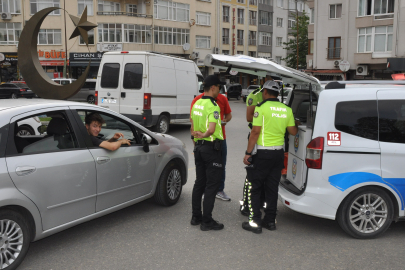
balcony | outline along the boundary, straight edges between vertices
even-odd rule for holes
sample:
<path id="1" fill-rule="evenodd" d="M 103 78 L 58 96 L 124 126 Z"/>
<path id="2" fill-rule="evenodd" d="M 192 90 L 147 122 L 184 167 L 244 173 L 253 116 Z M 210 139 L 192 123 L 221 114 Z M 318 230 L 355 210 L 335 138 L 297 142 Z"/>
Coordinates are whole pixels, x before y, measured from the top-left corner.
<path id="1" fill-rule="evenodd" d="M 249 19 L 249 24 L 252 25 L 256 25 L 257 23 L 257 19 Z"/>
<path id="2" fill-rule="evenodd" d="M 225 44 L 229 44 L 229 36 L 223 36 L 222 39 L 222 43 Z"/>
<path id="3" fill-rule="evenodd" d="M 343 48 L 337 47 L 333 48 L 329 48 L 325 49 L 327 50 L 327 59 L 340 59 L 341 57 L 341 49 Z"/>
<path id="4" fill-rule="evenodd" d="M 238 17 L 238 24 L 244 24 L 244 18 L 242 17 Z"/>
<path id="5" fill-rule="evenodd" d="M 127 12 L 115 11 L 117 12 L 109 11 L 98 11 L 97 14 L 98 15 L 119 16 L 126 16 L 137 17 L 150 18 L 154 17 L 152 15 L 136 13 Z"/>
<path id="6" fill-rule="evenodd" d="M 243 45 L 243 40 L 245 39 L 241 38 L 238 38 L 237 41 L 237 45 Z"/>
<path id="7" fill-rule="evenodd" d="M 248 45 L 255 46 L 256 46 L 257 43 L 255 42 L 257 42 L 256 39 L 249 39 L 248 43 L 250 44 Z"/>
<path id="8" fill-rule="evenodd" d="M 223 22 L 229 22 L 229 16 L 227 15 L 223 15 Z"/>

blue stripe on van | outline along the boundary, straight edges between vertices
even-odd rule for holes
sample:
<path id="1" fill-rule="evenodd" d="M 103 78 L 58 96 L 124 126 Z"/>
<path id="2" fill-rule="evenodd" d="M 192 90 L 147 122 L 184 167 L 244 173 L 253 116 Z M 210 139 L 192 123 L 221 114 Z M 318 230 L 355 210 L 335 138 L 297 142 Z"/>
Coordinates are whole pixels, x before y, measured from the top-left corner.
<path id="1" fill-rule="evenodd" d="M 344 191 L 349 188 L 353 186 L 361 183 L 372 182 L 376 182 L 381 183 L 390 187 L 396 192 L 401 199 L 401 207 L 404 211 L 404 201 L 403 197 L 405 196 L 405 178 L 384 178 L 384 179 L 379 176 L 375 174 L 363 172 L 349 172 L 335 175 L 329 177 L 329 181 L 331 185 L 342 191 Z"/>

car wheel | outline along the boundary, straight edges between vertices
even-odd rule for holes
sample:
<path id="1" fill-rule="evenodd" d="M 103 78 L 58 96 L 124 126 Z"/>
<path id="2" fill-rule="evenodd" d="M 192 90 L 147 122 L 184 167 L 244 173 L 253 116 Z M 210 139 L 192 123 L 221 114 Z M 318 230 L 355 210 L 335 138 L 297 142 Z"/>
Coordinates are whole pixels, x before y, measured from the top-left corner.
<path id="1" fill-rule="evenodd" d="M 369 187 L 357 190 L 352 193 L 344 200 L 337 213 L 337 220 L 341 228 L 347 233 L 353 237 L 363 239 L 375 238 L 385 232 L 389 227 L 393 221 L 394 209 L 393 202 L 387 193 L 380 188 L 372 187 Z"/>
<path id="2" fill-rule="evenodd" d="M 29 126 L 23 125 L 24 126 L 19 126 L 18 129 L 17 135 L 20 136 L 24 136 L 35 135 L 35 133 L 33 129 Z"/>
<path id="3" fill-rule="evenodd" d="M 20 265 L 27 253 L 31 239 L 29 227 L 28 223 L 24 217 L 20 214 L 16 212 L 11 210 L 6 209 L 4 210 L 0 210 L 0 269 L 16 269 Z"/>
<path id="4" fill-rule="evenodd" d="M 168 117 L 164 115 L 160 115 L 160 116 L 155 127 L 154 128 L 155 131 L 159 133 L 167 134 L 169 130 L 169 121 Z"/>
<path id="5" fill-rule="evenodd" d="M 154 197 L 155 202 L 161 205 L 166 206 L 170 206 L 176 204 L 180 197 L 182 190 L 182 178 L 183 176 L 179 167 L 173 160 L 167 164 L 162 173 L 159 179 L 156 189 Z"/>
<path id="6" fill-rule="evenodd" d="M 244 96 L 243 98 L 243 102 L 246 102 L 246 98 Z"/>
<path id="7" fill-rule="evenodd" d="M 95 102 L 95 97 L 93 95 L 89 95 L 91 96 L 88 96 L 87 101 L 89 104 L 94 104 Z"/>
<path id="8" fill-rule="evenodd" d="M 11 99 L 18 99 L 18 97 L 16 93 L 12 93 L 11 95 Z"/>

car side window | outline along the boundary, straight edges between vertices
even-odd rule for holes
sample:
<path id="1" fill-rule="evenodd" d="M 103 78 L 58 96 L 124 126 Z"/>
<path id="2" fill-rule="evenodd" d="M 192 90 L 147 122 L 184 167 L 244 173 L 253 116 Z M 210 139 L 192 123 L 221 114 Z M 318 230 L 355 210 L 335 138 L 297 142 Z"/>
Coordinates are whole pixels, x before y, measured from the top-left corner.
<path id="1" fill-rule="evenodd" d="M 73 149 L 78 147 L 77 137 L 74 133 L 70 123 L 67 117 L 63 111 L 53 111 L 38 115 L 33 115 L 17 121 L 13 123 L 14 127 L 14 143 L 18 154 L 34 154 L 59 151 Z"/>
<path id="2" fill-rule="evenodd" d="M 137 144 L 141 144 L 141 143 L 135 128 L 130 124 L 112 115 L 96 111 L 81 110 L 77 110 L 77 112 L 82 121 L 83 125 L 86 125 L 85 120 L 87 115 L 92 113 L 96 113 L 100 115 L 104 121 L 101 127 L 101 130 L 97 137 L 98 138 L 106 141 L 112 138 L 115 133 L 122 133 L 125 139 L 131 140 L 131 145 Z M 127 145 L 123 145 L 121 147 L 125 146 Z"/>
<path id="3" fill-rule="evenodd" d="M 379 139 L 381 142 L 400 143 L 405 143 L 405 100 L 379 100 L 378 103 L 379 127 Z"/>
<path id="4" fill-rule="evenodd" d="M 118 87 L 119 80 L 120 64 L 116 63 L 105 63 L 103 66 L 101 80 L 101 87 L 104 88 L 114 88 L 114 89 Z"/>
<path id="5" fill-rule="evenodd" d="M 378 125 L 377 104 L 377 100 L 365 100 L 363 101 L 355 101 L 341 102 L 337 103 L 336 107 L 335 120 L 335 126 L 337 130 L 350 134 L 364 138 L 374 140 L 378 140 Z"/>
<path id="6" fill-rule="evenodd" d="M 142 88 L 143 74 L 143 65 L 139 63 L 130 63 L 125 65 L 124 74 L 123 85 L 124 89 L 140 89 Z"/>

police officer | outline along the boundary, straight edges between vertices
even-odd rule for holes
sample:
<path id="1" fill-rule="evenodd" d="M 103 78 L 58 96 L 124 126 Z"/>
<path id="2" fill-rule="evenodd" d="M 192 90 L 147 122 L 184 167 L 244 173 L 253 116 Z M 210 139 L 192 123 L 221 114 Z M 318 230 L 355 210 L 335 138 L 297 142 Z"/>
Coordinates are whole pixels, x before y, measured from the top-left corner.
<path id="1" fill-rule="evenodd" d="M 286 129 L 292 135 L 296 135 L 298 130 L 296 126 L 291 108 L 280 102 L 277 98 L 281 89 L 278 83 L 273 81 L 267 81 L 263 86 L 263 101 L 255 109 L 253 119 L 253 127 L 250 136 L 246 153 L 243 161 L 247 166 L 248 191 L 249 207 L 250 213 L 248 222 L 243 222 L 242 228 L 255 233 L 262 233 L 262 227 L 271 230 L 275 230 L 276 226 L 275 222 L 277 209 L 278 192 L 278 188 L 281 176 L 281 170 L 283 166 L 284 153 L 283 146 Z M 265 215 L 263 221 L 261 220 L 260 203 L 260 195 L 263 188 L 265 192 L 267 206 L 264 211 Z M 252 156 L 252 150 L 257 143 L 257 154 Z"/>
<path id="2" fill-rule="evenodd" d="M 191 132 L 195 142 L 194 154 L 196 169 L 196 180 L 193 188 L 192 199 L 192 214 L 191 225 L 200 225 L 200 229 L 204 231 L 213 230 L 220 230 L 224 228 L 224 225 L 216 221 L 212 217 L 212 212 L 214 205 L 215 199 L 221 180 L 223 167 L 222 160 L 222 147 L 221 142 L 224 140 L 221 126 L 220 109 L 215 100 L 219 93 L 220 89 L 220 85 L 226 84 L 213 75 L 208 75 L 204 81 L 204 96 L 195 103 L 191 112 L 191 124 L 192 122 Z M 201 201 L 204 193 L 203 212 L 201 210 Z"/>

